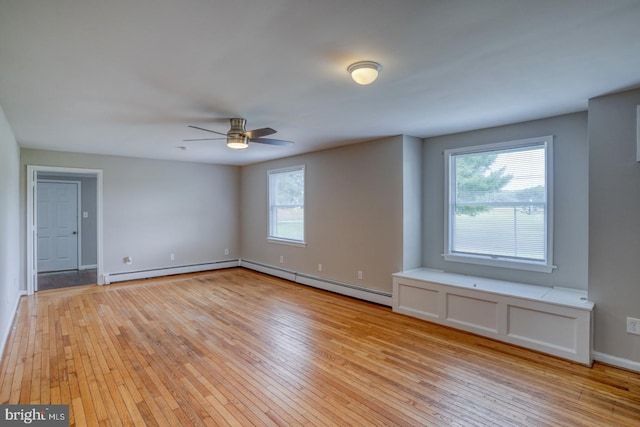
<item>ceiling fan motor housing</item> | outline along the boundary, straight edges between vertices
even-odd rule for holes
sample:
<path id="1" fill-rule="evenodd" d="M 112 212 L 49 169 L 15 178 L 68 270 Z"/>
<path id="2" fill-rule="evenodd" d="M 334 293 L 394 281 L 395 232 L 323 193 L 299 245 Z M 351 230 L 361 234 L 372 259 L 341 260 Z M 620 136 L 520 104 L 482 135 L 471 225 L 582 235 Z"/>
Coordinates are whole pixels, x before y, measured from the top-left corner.
<path id="1" fill-rule="evenodd" d="M 248 147 L 249 143 L 249 137 L 245 133 L 246 120 L 241 118 L 230 118 L 231 127 L 227 134 L 227 144 L 230 148 L 239 149 L 244 149 Z"/>
<path id="2" fill-rule="evenodd" d="M 246 125 L 246 120 L 241 118 L 232 118 L 231 120 L 230 118 L 231 127 L 228 133 L 226 134 L 229 136 L 233 136 L 238 137 L 245 133 L 246 131 L 245 127 Z"/>

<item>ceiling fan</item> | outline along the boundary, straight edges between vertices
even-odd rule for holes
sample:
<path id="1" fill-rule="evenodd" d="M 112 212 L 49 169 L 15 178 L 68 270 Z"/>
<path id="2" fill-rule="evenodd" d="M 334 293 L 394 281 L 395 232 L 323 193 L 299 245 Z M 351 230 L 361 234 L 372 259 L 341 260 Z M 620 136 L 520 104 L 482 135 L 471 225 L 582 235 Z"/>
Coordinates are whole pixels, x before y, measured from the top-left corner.
<path id="1" fill-rule="evenodd" d="M 182 140 L 186 142 L 191 141 L 220 140 L 226 139 L 228 147 L 235 149 L 243 149 L 247 148 L 250 142 L 283 146 L 292 145 L 294 142 L 262 137 L 274 134 L 278 131 L 271 128 L 263 128 L 246 131 L 246 124 L 246 120 L 242 118 L 230 118 L 230 129 L 226 134 L 219 132 L 195 126 L 189 125 L 188 127 L 216 134 L 220 135 L 223 137 L 211 138 L 189 139 Z"/>

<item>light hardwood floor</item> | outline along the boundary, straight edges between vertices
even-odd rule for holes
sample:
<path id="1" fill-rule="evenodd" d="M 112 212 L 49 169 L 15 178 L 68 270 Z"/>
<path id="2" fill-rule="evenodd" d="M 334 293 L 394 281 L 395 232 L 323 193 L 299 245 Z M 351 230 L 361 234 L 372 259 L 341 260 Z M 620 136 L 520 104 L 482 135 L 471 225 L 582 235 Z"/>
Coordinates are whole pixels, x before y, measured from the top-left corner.
<path id="1" fill-rule="evenodd" d="M 280 425 L 337 426 L 355 425 L 448 426 L 640 426 L 640 375 L 598 364 L 590 368 L 393 313 L 389 308 L 335 295 L 242 269 L 231 269 L 99 287 L 94 286 L 42 292 L 33 297 L 23 297 L 0 367 L 0 403 L 70 404 L 71 425 L 164 425 L 168 426 L 221 425 L 259 426 Z"/>

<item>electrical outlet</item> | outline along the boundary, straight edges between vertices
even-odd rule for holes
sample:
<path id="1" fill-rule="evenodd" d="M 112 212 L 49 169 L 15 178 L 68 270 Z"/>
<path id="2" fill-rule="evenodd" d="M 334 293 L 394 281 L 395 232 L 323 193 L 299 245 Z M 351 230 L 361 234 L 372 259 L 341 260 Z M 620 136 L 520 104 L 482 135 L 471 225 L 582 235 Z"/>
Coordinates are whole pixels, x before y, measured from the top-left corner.
<path id="1" fill-rule="evenodd" d="M 133 261 L 131 257 L 128 256 L 123 258 L 123 263 L 129 265 L 131 265 Z"/>
<path id="2" fill-rule="evenodd" d="M 175 254 L 173 253 L 170 254 L 170 259 L 171 261 L 175 261 Z"/>
<path id="3" fill-rule="evenodd" d="M 362 271 L 358 271 L 357 274 L 357 278 L 360 280 L 364 279 L 363 278 L 363 273 Z"/>
<path id="4" fill-rule="evenodd" d="M 319 263 L 318 266 L 318 271 L 322 271 L 323 267 L 322 264 Z"/>
<path id="5" fill-rule="evenodd" d="M 225 249 L 224 250 L 224 255 L 229 255 L 229 249 L 227 248 Z"/>
<path id="6" fill-rule="evenodd" d="M 278 262 L 283 263 L 284 263 L 284 257 L 282 254 L 280 257 L 280 261 Z"/>
<path id="7" fill-rule="evenodd" d="M 640 335 L 640 319 L 635 318 L 627 317 L 627 331 L 628 333 Z"/>

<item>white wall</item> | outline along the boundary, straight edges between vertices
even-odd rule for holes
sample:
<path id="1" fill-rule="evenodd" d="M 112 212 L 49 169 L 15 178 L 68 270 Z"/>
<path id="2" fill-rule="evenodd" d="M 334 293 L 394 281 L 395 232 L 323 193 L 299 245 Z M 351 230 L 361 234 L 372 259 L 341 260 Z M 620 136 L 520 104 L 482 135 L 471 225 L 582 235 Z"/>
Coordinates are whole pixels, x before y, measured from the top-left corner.
<path id="1" fill-rule="evenodd" d="M 71 167 L 103 170 L 103 243 L 104 273 L 111 274 L 189 265 L 229 259 L 239 258 L 239 167 L 156 160 L 23 149 L 21 157 L 22 168 L 21 177 L 21 216 L 25 218 L 26 200 L 26 165 Z M 123 258 L 128 256 L 134 260 L 132 265 L 123 264 Z M 22 231 L 23 243 L 25 226 L 23 218 Z M 170 253 L 175 254 L 175 261 L 170 260 Z M 229 256 L 224 254 L 225 248 L 230 250 Z"/>
<path id="2" fill-rule="evenodd" d="M 589 102 L 589 227 L 590 239 L 589 262 L 589 299 L 596 303 L 594 351 L 634 362 L 633 369 L 640 370 L 640 336 L 626 333 L 626 317 L 640 318 L 640 163 L 636 162 L 636 108 L 640 103 L 640 89 L 592 99 Z M 606 360 L 615 364 L 616 360 Z"/>
<path id="3" fill-rule="evenodd" d="M 582 112 L 539 120 L 426 139 L 424 145 L 424 179 L 423 266 L 461 274 L 475 275 L 489 278 L 542 285 L 586 289 L 588 285 L 588 193 L 588 163 L 587 112 Z M 445 261 L 441 255 L 444 250 L 444 164 L 443 151 L 447 149 L 537 137 L 554 134 L 554 264 L 558 267 L 551 273 L 529 272 Z"/>
<path id="4" fill-rule="evenodd" d="M 0 355 L 3 350 L 12 322 L 19 298 L 19 292 L 22 276 L 19 268 L 20 264 L 19 207 L 19 199 L 20 151 L 11 129 L 2 109 L 0 107 Z"/>
<path id="5" fill-rule="evenodd" d="M 391 274 L 401 270 L 403 265 L 403 169 L 403 136 L 398 136 L 242 167 L 241 176 L 241 235 L 242 257 L 248 260 L 366 288 L 390 293 L 392 289 Z M 306 182 L 305 196 L 306 248 L 267 242 L 267 170 L 305 164 Z M 363 271 L 363 279 L 358 281 L 357 270 Z M 318 263 L 323 264 L 323 271 L 318 271 Z M 284 256 L 284 263 L 279 263 L 280 256 Z"/>

